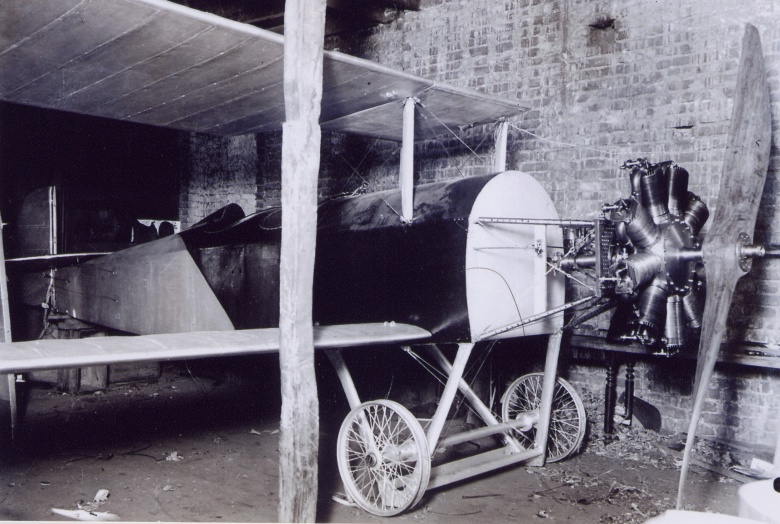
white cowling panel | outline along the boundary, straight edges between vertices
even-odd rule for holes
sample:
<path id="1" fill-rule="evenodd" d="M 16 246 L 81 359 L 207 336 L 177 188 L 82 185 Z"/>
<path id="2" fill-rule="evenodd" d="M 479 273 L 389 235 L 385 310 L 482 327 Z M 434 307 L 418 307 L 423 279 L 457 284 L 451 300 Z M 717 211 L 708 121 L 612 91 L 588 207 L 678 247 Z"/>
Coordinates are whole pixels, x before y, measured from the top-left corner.
<path id="1" fill-rule="evenodd" d="M 489 223 L 478 223 L 480 217 L 557 220 L 559 216 L 547 192 L 531 175 L 517 171 L 507 171 L 496 176 L 487 184 L 476 199 L 470 215 L 466 262 L 467 298 L 472 340 L 481 340 L 485 334 L 552 309 L 564 303 L 564 277 L 560 272 L 554 273 L 547 261 L 554 251 L 562 251 L 562 234 L 560 226 Z M 552 333 L 562 326 L 563 312 L 494 337 L 502 338 Z"/>

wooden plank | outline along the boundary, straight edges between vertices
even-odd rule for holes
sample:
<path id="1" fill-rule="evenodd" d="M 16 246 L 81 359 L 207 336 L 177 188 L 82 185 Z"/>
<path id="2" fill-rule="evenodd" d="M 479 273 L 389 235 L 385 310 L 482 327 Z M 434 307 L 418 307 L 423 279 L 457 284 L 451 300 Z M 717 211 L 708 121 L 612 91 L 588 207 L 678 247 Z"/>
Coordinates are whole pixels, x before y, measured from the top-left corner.
<path id="1" fill-rule="evenodd" d="M 415 113 L 415 99 L 411 98 L 407 98 L 404 102 L 402 123 L 403 127 L 403 138 L 400 156 L 399 183 L 401 194 L 401 209 L 402 221 L 409 223 L 413 220 L 414 192 L 414 145 Z"/>
<path id="2" fill-rule="evenodd" d="M 624 353 L 628 355 L 641 355 L 650 358 L 675 359 L 684 359 L 689 360 L 695 357 L 688 353 L 680 353 L 673 356 L 659 355 L 648 352 L 647 348 L 638 343 L 624 344 L 611 343 L 605 339 L 607 333 L 602 333 L 590 335 L 577 334 L 576 330 L 569 343 L 572 347 L 598 351 Z M 760 347 L 745 345 L 737 345 L 724 352 L 727 346 L 723 345 L 716 363 L 734 364 L 773 369 L 780 369 L 780 360 L 779 356 L 768 355 L 748 354 L 749 351 L 759 353 L 765 351 Z"/>
<path id="3" fill-rule="evenodd" d="M 532 448 L 514 454 L 509 447 L 504 446 L 499 448 L 445 463 L 432 468 L 428 489 L 438 488 L 450 484 L 535 458 L 542 455 L 542 451 Z"/>
<path id="4" fill-rule="evenodd" d="M 11 272 L 15 271 L 24 272 L 37 271 L 82 264 L 90 260 L 110 254 L 109 252 L 93 252 L 89 253 L 65 253 L 49 255 L 31 256 L 26 256 L 10 259 L 6 259 L 6 265 Z"/>
<path id="5" fill-rule="evenodd" d="M 319 123 L 323 87 L 322 80 L 326 0 L 287 0 L 285 6 L 284 89 L 286 120 L 283 126 L 282 166 L 282 230 L 280 268 L 280 358 L 282 401 L 279 448 L 280 456 L 280 496 L 278 518 L 281 522 L 315 522 L 318 486 L 319 411 L 313 350 L 313 288 L 317 219 L 317 193 L 320 159 L 321 133 Z"/>
<path id="6" fill-rule="evenodd" d="M 4 246 L 2 235 L 2 218 L 0 218 L 0 343 L 7 343 L 11 342 L 11 331 L 9 301 L 5 263 Z M 7 402 L 10 413 L 10 421 L 11 437 L 13 439 L 17 422 L 17 401 L 16 394 L 15 377 L 13 373 L 4 374 L 0 373 L 0 402 L 5 403 Z M 5 427 L 0 427 L 0 435 L 5 434 Z M 0 412 L 4 411 L 4 406 L 1 406 Z M 6 425 L 4 420 L 0 424 Z"/>
<path id="7" fill-rule="evenodd" d="M 278 352 L 280 344 L 280 332 L 278 328 L 248 330 L 199 332 L 137 336 L 98 337 L 78 339 L 41 340 L 0 344 L 0 373 L 8 373 L 121 363 L 178 360 L 223 356 L 231 356 Z M 319 349 L 326 349 L 381 344 L 399 344 L 428 339 L 431 335 L 427 330 L 407 324 L 377 324 L 347 324 L 328 326 L 314 326 L 313 331 L 313 345 Z"/>

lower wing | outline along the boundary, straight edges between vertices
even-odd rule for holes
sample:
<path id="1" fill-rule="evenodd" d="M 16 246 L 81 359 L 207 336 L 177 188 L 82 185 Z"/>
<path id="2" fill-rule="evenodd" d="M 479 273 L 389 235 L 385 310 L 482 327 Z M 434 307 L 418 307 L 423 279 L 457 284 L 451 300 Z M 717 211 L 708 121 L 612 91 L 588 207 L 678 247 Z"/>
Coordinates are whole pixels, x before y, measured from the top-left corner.
<path id="1" fill-rule="evenodd" d="M 40 370 L 134 362 L 193 359 L 206 357 L 231 356 L 279 352 L 280 338 L 279 328 L 265 328 L 244 330 L 195 332 L 153 335 L 100 337 L 81 339 L 56 339 L 0 344 L 0 373 L 15 373 Z M 398 344 L 423 340 L 430 337 L 431 333 L 417 326 L 389 322 L 385 323 L 349 324 L 314 327 L 314 346 L 319 349 L 338 348 L 377 344 Z"/>

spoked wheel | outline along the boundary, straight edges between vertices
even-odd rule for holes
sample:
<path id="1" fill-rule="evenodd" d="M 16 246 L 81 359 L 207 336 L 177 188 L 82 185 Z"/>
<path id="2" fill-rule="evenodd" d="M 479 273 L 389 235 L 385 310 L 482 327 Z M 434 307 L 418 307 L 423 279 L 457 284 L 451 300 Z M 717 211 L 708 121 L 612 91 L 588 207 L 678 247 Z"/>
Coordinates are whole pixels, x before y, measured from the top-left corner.
<path id="1" fill-rule="evenodd" d="M 584 438 L 586 427 L 586 413 L 580 396 L 568 382 L 561 378 L 557 378 L 554 391 L 547 448 L 547 461 L 552 462 L 560 461 L 578 451 Z M 532 373 L 520 377 L 511 384 L 502 401 L 502 416 L 504 421 L 516 420 L 520 414 L 537 413 L 541 404 L 543 373 Z M 536 432 L 535 427 L 527 431 L 517 431 L 514 436 L 527 448 L 533 445 Z"/>
<path id="2" fill-rule="evenodd" d="M 361 404 L 350 412 L 342 424 L 337 441 L 337 461 L 340 474 L 346 491 L 358 506 L 368 512 L 378 516 L 389 516 L 398 514 L 415 505 L 422 497 L 428 485 L 431 469 L 430 454 L 426 436 L 420 424 L 408 410 L 398 403 L 387 400 L 378 400 Z"/>

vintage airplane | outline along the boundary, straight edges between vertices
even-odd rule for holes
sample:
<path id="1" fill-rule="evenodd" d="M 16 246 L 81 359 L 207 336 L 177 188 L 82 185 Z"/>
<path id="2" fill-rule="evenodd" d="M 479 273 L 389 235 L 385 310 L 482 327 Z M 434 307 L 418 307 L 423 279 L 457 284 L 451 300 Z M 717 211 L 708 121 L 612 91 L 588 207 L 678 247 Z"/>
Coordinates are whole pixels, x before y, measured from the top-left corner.
<path id="1" fill-rule="evenodd" d="M 575 391 L 556 374 L 565 311 L 609 298 L 637 305 L 626 319 L 615 320 L 614 336 L 672 348 L 683 344 L 684 327 L 702 325 L 694 414 L 699 411 L 718 351 L 734 283 L 762 247 L 749 244 L 767 165 L 770 139 L 768 97 L 755 29 L 747 33 L 732 129 L 717 213 L 703 245 L 698 241 L 707 208 L 688 191 L 683 169 L 671 163 L 630 162 L 633 195 L 605 208 L 599 221 L 561 220 L 544 188 L 529 175 L 514 171 L 411 187 L 408 166 L 401 165 L 401 189 L 332 200 L 320 205 L 314 291 L 315 347 L 322 349 L 381 344 L 425 345 L 448 377 L 437 411 L 426 428 L 402 405 L 386 400 L 362 402 L 338 351 L 328 351 L 352 408 L 338 436 L 338 464 L 348 495 L 362 508 L 377 515 L 396 515 L 415 505 L 427 490 L 523 461 L 539 464 L 564 458 L 579 449 L 585 431 L 585 413 Z M 281 78 L 282 37 L 161 0 L 45 1 L 16 0 L 0 4 L 0 15 L 11 22 L 0 41 L 0 100 L 214 134 L 256 133 L 279 128 L 284 118 Z M 269 209 L 246 217 L 237 206 L 227 206 L 182 233 L 68 267 L 40 282 L 55 298 L 52 307 L 75 318 L 135 335 L 98 339 L 10 342 L 0 345 L 0 374 L 127 362 L 278 352 L 279 209 Z M 334 52 L 325 52 L 322 129 L 403 141 L 433 137 L 463 125 L 494 122 L 519 114 L 524 108 L 504 99 L 442 85 Z M 476 342 L 529 335 L 550 335 L 544 373 L 521 376 L 504 393 L 501 417 L 496 417 L 462 378 Z M 490 435 L 500 435 L 504 444 L 493 450 L 431 467 L 436 449 Z M 442 436 L 445 420 L 459 390 L 486 425 L 462 434 Z M 565 273 L 594 268 L 596 284 L 580 298 L 565 303 Z M 694 299 L 702 293 L 697 263 L 707 266 L 707 297 L 703 315 L 697 312 Z M 458 343 L 455 360 L 451 363 L 435 344 Z M 587 310 L 570 321 L 569 326 L 588 316 Z M 750 185 L 736 178 L 750 172 Z"/>
<path id="2" fill-rule="evenodd" d="M 470 216 L 498 214 L 513 219 L 557 220 L 557 214 L 546 192 L 528 175 L 511 172 L 415 188 L 412 202 L 409 164 L 402 165 L 403 199 L 396 191 L 334 200 L 320 208 L 320 235 L 315 298 L 315 347 L 322 348 L 424 342 L 460 342 L 454 366 L 432 345 L 433 357 L 450 377 L 440 406 L 426 432 L 404 407 L 388 401 L 362 403 L 338 352 L 330 352 L 353 410 L 344 427 L 339 461 L 347 490 L 358 505 L 378 514 L 396 514 L 414 505 L 427 489 L 522 460 L 544 461 L 547 428 L 553 399 L 558 344 L 553 343 L 545 376 L 532 375 L 518 383 L 506 409 L 516 411 L 517 400 L 527 401 L 520 415 L 507 414 L 501 423 L 460 378 L 475 341 L 524 334 L 558 333 L 562 321 L 563 275 L 551 273 L 546 260 L 560 243 L 560 229 L 542 224 L 469 226 Z M 0 100 L 212 134 L 256 133 L 279 128 L 284 119 L 282 71 L 283 39 L 277 35 L 159 0 L 13 1 L 0 5 L 5 24 L 0 47 Z M 97 339 L 15 342 L 1 346 L 0 372 L 9 373 L 134 361 L 151 361 L 278 351 L 279 211 L 270 209 L 248 217 L 231 205 L 182 233 L 69 267 L 39 280 L 56 308 L 77 318 L 137 335 Z M 321 128 L 407 142 L 447 133 L 459 126 L 495 122 L 524 111 L 517 102 L 439 84 L 337 53 L 325 52 Z M 584 413 L 574 390 L 560 385 L 555 400 L 562 423 L 549 458 L 558 460 L 577 449 L 584 433 Z M 484 455 L 430 468 L 435 448 L 490 434 L 503 434 L 505 445 Z M 457 390 L 461 389 L 488 424 L 477 433 L 439 438 Z M 365 486 L 361 472 L 370 461 L 397 465 Z M 357 438 L 367 427 L 389 443 L 380 454 L 375 444 Z M 517 202 L 529 202 L 520 213 Z"/>

